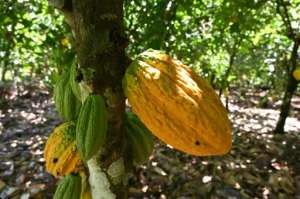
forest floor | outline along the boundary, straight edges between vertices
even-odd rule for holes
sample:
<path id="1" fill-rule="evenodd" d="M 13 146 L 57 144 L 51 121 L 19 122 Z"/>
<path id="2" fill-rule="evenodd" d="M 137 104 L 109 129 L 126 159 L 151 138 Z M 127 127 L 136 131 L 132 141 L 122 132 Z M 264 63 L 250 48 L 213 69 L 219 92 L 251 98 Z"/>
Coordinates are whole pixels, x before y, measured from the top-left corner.
<path id="1" fill-rule="evenodd" d="M 233 124 L 233 143 L 232 150 L 227 155 L 219 157 L 197 157 L 184 154 L 171 148 L 156 140 L 155 149 L 149 161 L 135 170 L 129 180 L 131 198 L 190 199 L 217 199 L 221 198 L 242 199 L 252 198 L 289 199 L 300 198 L 300 97 L 299 93 L 293 99 L 291 112 L 286 124 L 286 135 L 274 135 L 272 131 L 279 115 L 280 102 L 269 99 L 261 105 L 261 100 L 267 92 L 249 90 L 242 94 L 237 90 L 231 93 L 229 104 L 230 117 Z M 39 198 L 51 198 L 54 191 L 57 180 L 45 171 L 43 149 L 47 138 L 55 126 L 62 122 L 56 111 L 48 88 L 38 81 L 19 84 L 4 93 L 6 100 L 0 100 L 0 199 L 12 198 L 16 199 Z"/>

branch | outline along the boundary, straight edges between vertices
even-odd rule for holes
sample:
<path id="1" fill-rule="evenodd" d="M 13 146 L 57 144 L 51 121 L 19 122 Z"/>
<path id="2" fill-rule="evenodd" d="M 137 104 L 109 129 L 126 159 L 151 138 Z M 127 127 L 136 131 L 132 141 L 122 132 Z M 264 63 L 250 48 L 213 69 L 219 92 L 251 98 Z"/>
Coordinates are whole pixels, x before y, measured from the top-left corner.
<path id="1" fill-rule="evenodd" d="M 298 37 L 298 39 L 294 41 L 293 49 L 291 55 L 290 60 L 292 67 L 291 66 L 291 71 L 294 71 L 296 69 L 297 65 L 298 54 L 298 50 L 300 45 L 300 40 Z"/>
<path id="2" fill-rule="evenodd" d="M 282 1 L 284 0 L 276 0 L 277 5 L 276 8 L 277 12 L 281 17 L 287 29 L 287 35 L 290 39 L 294 40 L 296 39 L 296 35 L 292 27 L 290 17 L 288 13 L 288 10 L 285 2 Z M 283 12 L 279 9 L 282 8 L 283 8 Z"/>
<path id="3" fill-rule="evenodd" d="M 164 12 L 162 18 L 163 16 L 163 22 L 165 26 L 165 28 L 163 34 L 162 34 L 160 43 L 160 47 L 162 47 L 164 43 L 170 36 L 170 32 L 171 32 L 170 28 L 171 26 L 171 22 L 175 19 L 178 5 L 179 4 L 175 2 L 177 1 L 167 1 L 164 7 Z M 168 52 L 169 51 L 169 47 L 167 48 L 164 46 L 166 49 L 164 49 Z M 171 3 L 171 7 L 170 8 L 166 7 Z"/>

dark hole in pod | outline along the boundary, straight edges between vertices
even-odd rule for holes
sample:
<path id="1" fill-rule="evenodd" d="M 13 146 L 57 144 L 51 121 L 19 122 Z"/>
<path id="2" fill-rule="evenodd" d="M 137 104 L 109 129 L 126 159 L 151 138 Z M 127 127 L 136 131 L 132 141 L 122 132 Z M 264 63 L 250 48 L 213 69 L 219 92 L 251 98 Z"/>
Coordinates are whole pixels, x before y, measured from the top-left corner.
<path id="1" fill-rule="evenodd" d="M 81 71 L 79 70 L 77 73 L 75 80 L 77 82 L 81 82 L 83 79 L 83 75 Z"/>
<path id="2" fill-rule="evenodd" d="M 200 141 L 196 140 L 195 143 L 195 145 L 199 146 L 200 145 Z"/>
<path id="3" fill-rule="evenodd" d="M 71 172 L 71 175 L 75 176 L 79 176 L 79 174 L 75 172 Z"/>
<path id="4" fill-rule="evenodd" d="M 58 162 L 58 158 L 54 158 L 53 161 L 53 163 L 57 163 Z"/>

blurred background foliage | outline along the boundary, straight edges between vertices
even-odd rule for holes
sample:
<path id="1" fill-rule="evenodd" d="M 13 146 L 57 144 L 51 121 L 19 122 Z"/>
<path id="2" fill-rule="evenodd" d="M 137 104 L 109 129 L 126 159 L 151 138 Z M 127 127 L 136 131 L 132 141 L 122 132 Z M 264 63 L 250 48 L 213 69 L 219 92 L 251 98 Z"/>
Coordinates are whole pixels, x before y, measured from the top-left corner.
<path id="1" fill-rule="evenodd" d="M 125 32 L 130 40 L 130 44 L 127 50 L 131 58 L 149 48 L 164 50 L 180 59 L 200 73 L 216 88 L 227 92 L 229 86 L 258 87 L 270 89 L 278 94 L 283 91 L 287 77 L 287 66 L 292 48 L 292 42 L 286 35 L 286 28 L 276 10 L 276 1 L 266 0 L 244 0 L 240 1 L 224 0 L 142 0 L 124 0 Z M 37 76 L 46 81 L 52 81 L 63 66 L 68 66 L 72 63 L 74 56 L 72 48 L 72 34 L 64 22 L 63 17 L 60 13 L 48 5 L 46 0 L 1 0 L 0 6 L 0 47 L 1 67 L 0 72 L 2 81 L 16 79 L 21 79 Z M 288 11 L 292 27 L 300 32 L 300 8 L 298 0 L 288 1 Z"/>
<path id="2" fill-rule="evenodd" d="M 149 48 L 163 50 L 181 60 L 200 74 L 217 90 L 220 97 L 224 94 L 226 98 L 226 107 L 228 108 L 228 98 L 233 90 L 239 90 L 243 99 L 245 91 L 250 88 L 260 89 L 267 91 L 261 104 L 273 103 L 277 100 L 282 100 L 280 122 L 276 131 L 283 132 L 284 121 L 289 111 L 290 104 L 298 83 L 294 81 L 291 72 L 300 66 L 298 53 L 300 37 L 300 0 L 243 0 L 239 1 L 225 0 L 124 0 L 124 30 L 130 42 L 126 52 L 132 59 L 138 54 Z M 0 77 L 2 84 L 8 80 L 14 83 L 37 76 L 51 88 L 64 68 L 68 68 L 76 62 L 74 48 L 75 42 L 71 31 L 64 21 L 63 15 L 49 5 L 46 0 L 0 0 Z M 293 47 L 297 47 L 296 54 L 292 55 Z"/>
<path id="3" fill-rule="evenodd" d="M 231 84 L 238 86 L 251 87 L 255 86 L 271 88 L 279 92 L 283 91 L 284 86 L 287 74 L 285 69 L 290 52 L 292 48 L 292 43 L 285 35 L 285 28 L 281 19 L 276 10 L 276 1 L 256 0 L 232 1 L 228 0 L 220 1 L 205 0 L 201 1 L 193 0 L 150 0 L 146 1 L 128 0 L 125 3 L 125 21 L 127 28 L 127 33 L 131 41 L 128 51 L 132 56 L 146 49 L 151 48 L 166 50 L 197 70 L 211 82 L 215 87 L 222 88 L 227 87 Z M 289 1 L 289 7 L 290 18 L 295 29 L 300 27 L 299 21 L 300 13 L 299 1 Z"/>
<path id="4" fill-rule="evenodd" d="M 57 12 L 54 8 L 48 6 L 47 1 L 33 0 L 0 0 L 0 67 L 1 81 L 4 82 L 8 80 L 21 81 L 27 78 L 38 77 L 46 82 L 50 82 L 51 78 L 55 77 L 54 72 L 58 70 L 63 65 L 68 65 L 73 56 L 70 46 L 62 41 L 70 34 L 68 27 L 64 24 L 64 20 L 62 15 Z"/>

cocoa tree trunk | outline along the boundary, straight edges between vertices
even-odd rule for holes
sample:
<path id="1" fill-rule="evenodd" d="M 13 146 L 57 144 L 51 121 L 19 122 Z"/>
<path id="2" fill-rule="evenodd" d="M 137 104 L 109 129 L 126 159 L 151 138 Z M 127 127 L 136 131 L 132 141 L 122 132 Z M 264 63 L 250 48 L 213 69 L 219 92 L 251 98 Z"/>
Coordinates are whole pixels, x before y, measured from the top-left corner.
<path id="1" fill-rule="evenodd" d="M 280 134 L 284 133 L 284 128 L 286 120 L 286 119 L 288 116 L 291 104 L 291 100 L 297 88 L 299 81 L 298 81 L 294 78 L 292 74 L 293 72 L 296 68 L 298 55 L 298 51 L 300 43 L 300 39 L 295 41 L 294 42 L 293 48 L 290 60 L 291 66 L 289 70 L 289 75 L 287 84 L 282 103 L 280 110 L 280 115 L 276 126 L 274 130 L 274 133 Z"/>
<path id="2" fill-rule="evenodd" d="M 83 81 L 91 88 L 92 92 L 102 95 L 106 102 L 106 106 L 108 114 L 108 137 L 106 143 L 99 153 L 87 162 L 88 169 L 90 174 L 89 181 L 91 188 L 93 199 L 127 198 L 126 173 L 128 165 L 124 156 L 122 147 L 123 127 L 123 120 L 125 108 L 125 99 L 122 88 L 122 79 L 129 62 L 125 54 L 125 49 L 127 45 L 127 40 L 123 33 L 123 0 L 81 0 L 77 1 L 67 0 L 49 0 L 49 3 L 61 10 L 64 14 L 67 22 L 72 29 L 75 39 L 77 56 L 82 78 L 78 80 Z M 119 172 L 117 176 L 111 176 L 116 174 L 115 170 Z"/>

